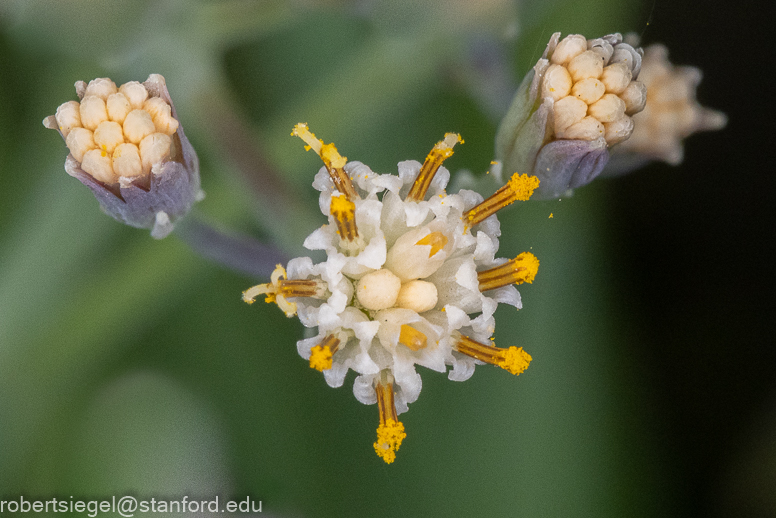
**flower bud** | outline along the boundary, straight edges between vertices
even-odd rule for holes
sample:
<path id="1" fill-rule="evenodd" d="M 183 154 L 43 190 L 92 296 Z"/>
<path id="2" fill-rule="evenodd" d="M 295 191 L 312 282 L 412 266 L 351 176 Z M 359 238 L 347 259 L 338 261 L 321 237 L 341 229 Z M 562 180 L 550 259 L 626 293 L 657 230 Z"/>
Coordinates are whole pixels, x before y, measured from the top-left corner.
<path id="1" fill-rule="evenodd" d="M 179 122 L 163 77 L 152 73 L 144 83 L 130 82 L 118 87 L 108 78 L 99 78 L 87 83 L 80 81 L 75 85 L 80 101 L 70 101 L 61 105 L 56 114 L 43 119 L 44 126 L 58 131 L 65 139 L 70 152 L 65 163 L 65 171 L 91 189 L 104 211 L 119 221 L 134 227 L 151 229 L 152 236 L 160 240 L 173 230 L 174 222 L 188 213 L 193 203 L 201 198 L 198 159 Z"/>
<path id="2" fill-rule="evenodd" d="M 554 198 L 590 182 L 599 174 L 609 159 L 609 148 L 629 138 L 634 126 L 631 116 L 643 109 L 644 86 L 636 80 L 640 72 L 642 52 L 623 42 L 620 33 L 589 40 L 580 35 L 570 35 L 560 40 L 560 33 L 554 33 L 542 57 L 523 81 L 507 114 L 501 122 L 496 139 L 496 160 L 501 161 L 505 173 L 519 172 L 537 176 L 541 182 L 533 198 Z"/>
<path id="3" fill-rule="evenodd" d="M 630 138 L 614 149 L 610 161 L 602 175 L 615 176 L 629 172 L 653 160 L 662 161 L 675 166 L 683 161 L 683 140 L 695 132 L 718 130 L 726 126 L 727 118 L 723 113 L 703 107 L 696 101 L 696 90 L 701 80 L 701 71 L 695 67 L 675 66 L 669 61 L 667 48 L 659 43 L 646 47 L 639 77 L 643 87 L 628 86 L 621 95 L 626 107 L 626 114 L 633 115 L 634 128 Z M 634 42 L 639 39 L 633 35 Z"/>

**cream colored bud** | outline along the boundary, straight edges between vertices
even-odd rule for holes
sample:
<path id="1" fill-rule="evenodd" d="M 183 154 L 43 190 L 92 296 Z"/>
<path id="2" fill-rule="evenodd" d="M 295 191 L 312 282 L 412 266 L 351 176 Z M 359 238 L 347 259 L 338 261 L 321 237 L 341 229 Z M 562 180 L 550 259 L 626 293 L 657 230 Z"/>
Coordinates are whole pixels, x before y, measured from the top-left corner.
<path id="1" fill-rule="evenodd" d="M 109 153 L 113 153 L 115 147 L 124 142 L 122 127 L 119 123 L 112 121 L 102 121 L 93 134 L 94 141 L 98 148 Z"/>
<path id="2" fill-rule="evenodd" d="M 420 280 L 413 280 L 402 285 L 395 304 L 400 308 L 410 309 L 419 313 L 431 310 L 436 306 L 438 299 L 438 292 L 436 286 L 431 282 Z"/>
<path id="3" fill-rule="evenodd" d="M 113 153 L 112 162 L 113 170 L 116 176 L 134 178 L 142 175 L 143 172 L 138 148 L 134 144 L 124 143 L 116 147 Z"/>
<path id="4" fill-rule="evenodd" d="M 586 115 L 589 106 L 583 101 L 575 97 L 570 95 L 556 102 L 554 106 L 554 120 L 556 136 L 564 132 L 566 128 L 579 121 Z"/>
<path id="5" fill-rule="evenodd" d="M 379 310 L 393 307 L 396 302 L 401 286 L 401 281 L 394 273 L 386 269 L 380 269 L 365 275 L 357 281 L 356 291 L 356 295 L 359 302 L 364 308 L 371 310 Z"/>
<path id="6" fill-rule="evenodd" d="M 574 82 L 589 78 L 599 78 L 602 74 L 604 63 L 603 57 L 599 54 L 593 51 L 585 51 L 574 58 L 570 61 L 567 67 Z"/>
<path id="7" fill-rule="evenodd" d="M 84 96 L 95 96 L 105 100 L 112 94 L 117 93 L 117 88 L 114 82 L 108 78 L 97 78 L 90 81 L 86 88 Z"/>
<path id="8" fill-rule="evenodd" d="M 568 71 L 564 66 L 553 64 L 546 69 L 542 85 L 542 97 L 550 97 L 555 101 L 559 100 L 566 96 L 571 92 L 572 84 L 572 80 Z"/>
<path id="9" fill-rule="evenodd" d="M 644 83 L 637 81 L 632 81 L 625 90 L 625 91 L 620 94 L 620 98 L 624 101 L 626 106 L 625 113 L 628 115 L 633 115 L 642 111 L 645 107 L 647 99 L 647 88 Z"/>
<path id="10" fill-rule="evenodd" d="M 587 78 L 575 83 L 571 90 L 571 94 L 588 104 L 591 104 L 599 100 L 605 94 L 605 86 L 603 82 L 593 78 Z"/>
<path id="11" fill-rule="evenodd" d="M 587 50 L 587 41 L 585 37 L 581 35 L 576 34 L 574 35 L 568 35 L 559 42 L 552 54 L 550 61 L 555 64 L 566 65 L 574 58 Z"/>
<path id="12" fill-rule="evenodd" d="M 610 146 L 628 139 L 632 133 L 634 128 L 634 124 L 632 119 L 625 114 L 623 117 L 615 121 L 604 124 L 605 132 L 605 139 Z"/>
<path id="13" fill-rule="evenodd" d="M 82 162 L 85 154 L 88 151 L 96 148 L 97 146 L 94 141 L 92 131 L 86 129 L 81 127 L 74 127 L 69 133 L 66 139 L 66 144 L 71 154 L 78 162 Z"/>
<path id="14" fill-rule="evenodd" d="M 81 126 L 80 109 L 80 104 L 76 101 L 70 101 L 63 104 L 58 107 L 55 116 L 59 129 L 65 139 L 72 128 Z"/>
<path id="15" fill-rule="evenodd" d="M 126 96 L 121 93 L 116 93 L 109 96 L 106 103 L 108 115 L 111 120 L 123 125 L 123 123 L 127 115 L 132 109 L 132 108 Z"/>
<path id="16" fill-rule="evenodd" d="M 601 82 L 605 85 L 607 93 L 620 94 L 624 91 L 630 83 L 632 78 L 632 74 L 631 70 L 626 63 L 618 62 L 605 67 L 604 68 L 601 77 Z"/>
<path id="17" fill-rule="evenodd" d="M 157 132 L 164 133 L 170 135 L 176 131 L 178 126 L 178 121 L 171 117 L 171 106 L 159 97 L 152 97 L 144 102 L 143 109 L 151 115 Z"/>
<path id="18" fill-rule="evenodd" d="M 93 96 L 85 96 L 80 103 L 80 115 L 82 126 L 87 129 L 94 131 L 101 122 L 108 119 L 108 116 L 105 102 L 101 97 Z"/>
<path id="19" fill-rule="evenodd" d="M 94 149 L 87 152 L 84 156 L 81 164 L 81 168 L 95 179 L 106 184 L 112 185 L 117 183 L 117 179 L 113 172 L 111 156 L 98 149 Z"/>
<path id="20" fill-rule="evenodd" d="M 594 140 L 600 137 L 604 136 L 604 125 L 594 117 L 587 116 L 567 128 L 558 136 L 561 138 L 575 140 Z"/>
<path id="21" fill-rule="evenodd" d="M 613 55 L 614 49 L 610 43 L 604 39 L 600 38 L 598 38 L 588 41 L 588 49 L 598 54 L 603 57 L 604 63 L 608 63 Z"/>
<path id="22" fill-rule="evenodd" d="M 142 166 L 144 174 L 148 174 L 152 169 L 153 165 L 161 162 L 169 157 L 172 139 L 168 135 L 161 133 L 154 133 L 145 137 L 140 143 L 139 148 Z"/>
<path id="23" fill-rule="evenodd" d="M 123 126 L 124 135 L 126 140 L 134 144 L 139 144 L 142 139 L 155 132 L 155 127 L 151 115 L 146 111 L 141 109 L 137 109 L 130 112 L 125 119 Z"/>
<path id="24" fill-rule="evenodd" d="M 622 117 L 625 113 L 625 102 L 616 95 L 612 94 L 605 94 L 600 100 L 590 106 L 588 110 L 588 114 L 605 123 L 608 122 L 612 122 Z"/>
<path id="25" fill-rule="evenodd" d="M 133 110 L 134 109 L 142 109 L 144 103 L 148 97 L 148 92 L 144 85 L 136 81 L 132 81 L 124 84 L 118 89 L 128 100 Z"/>

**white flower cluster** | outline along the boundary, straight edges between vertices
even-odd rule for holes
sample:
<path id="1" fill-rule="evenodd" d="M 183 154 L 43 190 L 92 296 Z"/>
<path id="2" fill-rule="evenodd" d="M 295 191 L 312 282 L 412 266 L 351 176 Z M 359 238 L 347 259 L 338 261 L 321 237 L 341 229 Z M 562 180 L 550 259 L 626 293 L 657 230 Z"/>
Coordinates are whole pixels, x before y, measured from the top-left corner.
<path id="1" fill-rule="evenodd" d="M 441 164 L 461 137 L 451 133 L 430 152 L 424 164 L 412 160 L 398 163 L 398 175 L 377 174 L 361 162 L 347 162 L 331 144 L 325 146 L 301 124 L 294 131 L 322 156 L 325 166 L 317 173 L 313 185 L 320 193 L 319 206 L 330 222 L 313 232 L 304 242 L 306 249 L 326 251 L 327 260 L 316 264 L 308 256 L 291 260 L 285 270 L 279 266 L 270 283 L 246 290 L 244 299 L 250 302 L 261 293 L 291 316 L 297 313 L 304 326 L 318 331 L 297 343 L 299 354 L 322 372 L 331 387 L 342 386 L 349 368 L 358 373 L 353 390 L 357 399 L 366 404 L 379 403 L 382 412 L 376 451 L 390 463 L 404 433 L 393 446 L 380 439 L 382 427 L 399 424 L 396 417 L 418 398 L 422 384 L 416 364 L 443 373 L 450 365 L 449 379 L 462 382 L 472 376 L 476 362 L 486 361 L 518 374 L 526 368 L 531 357 L 520 348 L 499 349 L 489 344 L 495 328 L 494 314 L 499 302 L 521 308 L 521 298 L 513 283 L 532 282 L 539 262 L 530 252 L 511 260 L 495 258 L 501 228 L 494 212 L 516 200 L 526 200 L 539 182 L 533 177 L 514 175 L 508 184 L 487 200 L 473 191 L 463 190 L 453 195 L 444 191 L 451 175 Z M 390 402 L 380 400 L 388 388 Z"/>

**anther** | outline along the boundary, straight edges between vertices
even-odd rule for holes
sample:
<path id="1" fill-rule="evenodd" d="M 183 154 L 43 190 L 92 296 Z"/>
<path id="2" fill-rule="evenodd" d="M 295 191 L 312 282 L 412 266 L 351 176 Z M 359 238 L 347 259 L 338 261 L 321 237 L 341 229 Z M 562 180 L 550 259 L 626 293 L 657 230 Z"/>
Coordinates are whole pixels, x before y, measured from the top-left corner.
<path id="1" fill-rule="evenodd" d="M 406 435 L 403 424 L 398 419 L 394 400 L 393 381 L 393 376 L 388 374 L 381 377 L 388 379 L 377 381 L 375 388 L 379 412 L 379 425 L 377 429 L 377 440 L 373 445 L 377 454 L 388 464 L 392 463 L 395 459 L 397 451 Z"/>
<path id="2" fill-rule="evenodd" d="M 499 266 L 484 271 L 478 272 L 479 290 L 483 292 L 512 284 L 532 283 L 538 270 L 539 262 L 535 255 L 529 252 L 523 252 L 513 259 Z"/>
<path id="3" fill-rule="evenodd" d="M 332 360 L 333 356 L 337 351 L 341 342 L 342 341 L 333 334 L 330 334 L 324 338 L 322 342 L 311 349 L 310 362 L 310 367 L 319 371 L 329 370 L 332 366 Z"/>
<path id="4" fill-rule="evenodd" d="M 479 223 L 499 210 L 511 204 L 516 201 L 525 201 L 529 199 L 533 192 L 539 185 L 539 180 L 536 176 L 520 175 L 516 172 L 508 182 L 490 197 L 478 205 L 463 214 L 463 218 L 467 227 L 470 228 Z"/>
<path id="5" fill-rule="evenodd" d="M 512 346 L 506 349 L 480 343 L 465 336 L 459 334 L 453 345 L 458 352 L 479 360 L 502 368 L 513 374 L 518 375 L 527 369 L 532 357 L 520 347 Z"/>
<path id="6" fill-rule="evenodd" d="M 344 170 L 344 167 L 347 162 L 347 158 L 340 155 L 333 143 L 328 144 L 324 144 L 322 140 L 316 138 L 314 134 L 310 132 L 306 123 L 298 123 L 293 129 L 291 135 L 300 137 L 307 145 L 307 150 L 312 149 L 319 155 L 328 171 L 336 189 L 345 195 L 351 201 L 359 198 L 350 178 Z"/>
<path id="7" fill-rule="evenodd" d="M 418 202 L 423 200 L 431 183 L 439 168 L 446 159 L 453 155 L 453 147 L 458 143 L 464 142 L 460 135 L 455 133 L 446 133 L 444 139 L 436 144 L 428 154 L 420 171 L 407 196 L 405 201 L 414 201 Z"/>

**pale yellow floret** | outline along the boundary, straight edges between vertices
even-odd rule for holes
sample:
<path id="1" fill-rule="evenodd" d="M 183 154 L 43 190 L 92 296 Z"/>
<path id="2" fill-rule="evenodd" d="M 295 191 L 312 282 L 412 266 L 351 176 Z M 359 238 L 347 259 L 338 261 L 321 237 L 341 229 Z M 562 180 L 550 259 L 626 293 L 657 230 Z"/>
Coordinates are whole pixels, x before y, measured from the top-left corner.
<path id="1" fill-rule="evenodd" d="M 625 115 L 626 106 L 624 101 L 616 95 L 607 93 L 598 101 L 589 106 L 588 110 L 588 114 L 602 122 L 612 122 L 619 119 Z"/>
<path id="2" fill-rule="evenodd" d="M 162 99 L 158 97 L 152 97 L 144 102 L 143 109 L 148 112 L 151 116 L 157 132 L 169 135 L 173 134 L 178 129 L 178 121 L 172 117 L 170 105 Z"/>
<path id="3" fill-rule="evenodd" d="M 573 58 L 569 63 L 567 67 L 572 78 L 575 82 L 588 78 L 599 78 L 602 74 L 604 63 L 604 58 L 599 54 L 593 51 L 588 50 Z"/>
<path id="4" fill-rule="evenodd" d="M 557 45 L 550 59 L 551 62 L 555 64 L 566 65 L 574 58 L 587 50 L 587 41 L 584 36 L 576 34 L 577 35 L 569 35 L 562 39 Z"/>
<path id="5" fill-rule="evenodd" d="M 605 138 L 608 144 L 611 145 L 627 140 L 633 132 L 634 128 L 634 123 L 631 117 L 624 115 L 621 118 L 613 122 L 604 124 L 605 130 Z"/>
<path id="6" fill-rule="evenodd" d="M 85 153 L 81 162 L 81 168 L 95 179 L 109 185 L 117 184 L 117 179 L 113 172 L 111 156 L 104 155 L 102 151 L 98 149 L 94 149 Z"/>
<path id="7" fill-rule="evenodd" d="M 122 127 L 119 123 L 112 121 L 102 121 L 95 130 L 93 135 L 94 141 L 98 148 L 107 154 L 112 154 L 117 145 L 124 143 Z"/>
<path id="8" fill-rule="evenodd" d="M 138 148 L 134 144 L 128 143 L 124 143 L 117 146 L 113 154 L 113 166 L 114 174 L 120 177 L 134 178 L 142 175 L 142 167 Z"/>
<path id="9" fill-rule="evenodd" d="M 496 365 L 515 375 L 519 375 L 527 369 L 532 358 L 528 353 L 524 351 L 522 347 L 511 346 L 502 353 L 502 359 Z"/>
<path id="10" fill-rule="evenodd" d="M 566 128 L 563 132 L 563 138 L 575 140 L 594 140 L 605 135 L 605 129 L 604 124 L 594 117 L 590 116 L 586 116 L 579 121 Z"/>
<path id="11" fill-rule="evenodd" d="M 108 116 L 105 102 L 101 97 L 93 96 L 85 96 L 80 103 L 80 113 L 81 123 L 83 127 L 92 131 L 96 129 L 100 122 L 107 120 Z"/>
<path id="12" fill-rule="evenodd" d="M 162 133 L 154 133 L 147 136 L 140 142 L 139 149 L 142 167 L 144 174 L 148 174 L 152 169 L 152 165 L 160 163 L 168 158 L 170 154 L 171 144 L 172 140 L 170 136 Z"/>
<path id="13" fill-rule="evenodd" d="M 601 81 L 605 85 L 607 93 L 620 94 L 625 91 L 632 79 L 632 72 L 629 66 L 625 63 L 621 62 L 617 62 L 604 67 L 601 77 Z"/>
<path id="14" fill-rule="evenodd" d="M 95 149 L 97 146 L 93 138 L 93 132 L 82 127 L 74 127 L 68 134 L 66 140 L 66 144 L 73 158 L 81 163 L 86 152 Z"/>
<path id="15" fill-rule="evenodd" d="M 601 81 L 595 78 L 587 78 L 574 84 L 571 90 L 571 94 L 586 103 L 591 104 L 599 100 L 604 94 L 606 90 L 605 84 Z"/>
<path id="16" fill-rule="evenodd" d="M 122 125 L 128 113 L 133 109 L 125 95 L 121 93 L 117 93 L 109 96 L 106 103 L 108 116 L 112 120 Z"/>
<path id="17" fill-rule="evenodd" d="M 400 328 L 400 333 L 398 342 L 403 345 L 414 351 L 417 351 L 426 348 L 428 344 L 428 340 L 426 335 L 409 325 L 404 324 Z"/>
<path id="18" fill-rule="evenodd" d="M 85 90 L 84 96 L 96 96 L 101 98 L 106 101 L 110 95 L 117 92 L 117 88 L 114 82 L 108 78 L 96 78 L 89 82 Z"/>
<path id="19" fill-rule="evenodd" d="M 551 97 L 555 102 L 570 94 L 572 90 L 573 81 L 566 67 L 556 64 L 552 64 L 547 68 L 542 85 L 542 97 Z"/>
<path id="20" fill-rule="evenodd" d="M 647 99 L 647 88 L 644 83 L 637 81 L 633 81 L 620 95 L 626 106 L 625 114 L 630 116 L 640 112 L 645 108 Z"/>
<path id="21" fill-rule="evenodd" d="M 137 109 L 130 112 L 125 119 L 123 126 L 125 140 L 134 144 L 138 144 L 147 136 L 155 132 L 155 126 L 151 116 L 147 111 L 141 109 Z"/>
<path id="22" fill-rule="evenodd" d="M 63 137 L 67 137 L 71 129 L 81 126 L 80 109 L 80 104 L 76 101 L 69 101 L 59 106 L 55 116 L 59 129 L 62 133 Z"/>
<path id="23" fill-rule="evenodd" d="M 148 97 L 148 92 L 144 85 L 136 81 L 132 81 L 124 84 L 118 89 L 127 99 L 133 109 L 142 109 L 144 103 Z"/>
<path id="24" fill-rule="evenodd" d="M 429 258 L 433 257 L 447 245 L 449 239 L 441 232 L 436 232 L 430 233 L 416 242 L 415 244 L 421 246 L 430 245 Z"/>
<path id="25" fill-rule="evenodd" d="M 369 310 L 380 310 L 390 308 L 394 306 L 398 297 L 401 287 L 401 280 L 391 271 L 387 269 L 380 269 L 367 274 L 357 281 L 356 288 L 356 296 L 360 304 L 365 308 Z"/>
<path id="26" fill-rule="evenodd" d="M 396 307 L 410 309 L 418 313 L 428 311 L 434 308 L 438 301 L 438 291 L 435 285 L 431 282 L 420 280 L 413 280 L 402 284 L 402 285 L 395 303 Z"/>
<path id="27" fill-rule="evenodd" d="M 583 118 L 587 113 L 588 105 L 580 99 L 570 94 L 556 102 L 554 106 L 554 121 L 555 133 L 558 138 L 566 138 L 562 135 L 566 129 Z"/>

